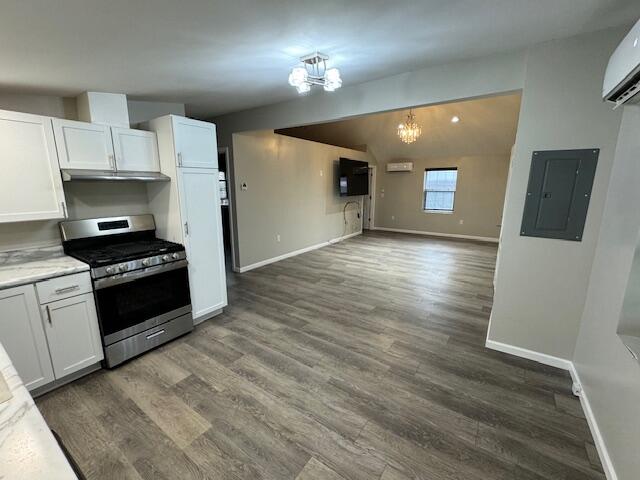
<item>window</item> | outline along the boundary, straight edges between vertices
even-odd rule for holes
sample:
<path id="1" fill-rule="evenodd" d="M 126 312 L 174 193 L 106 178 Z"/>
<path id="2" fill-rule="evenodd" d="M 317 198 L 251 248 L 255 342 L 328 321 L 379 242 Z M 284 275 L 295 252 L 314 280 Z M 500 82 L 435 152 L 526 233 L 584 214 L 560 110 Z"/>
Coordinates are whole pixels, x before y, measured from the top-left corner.
<path id="1" fill-rule="evenodd" d="M 424 200 L 423 209 L 426 211 L 449 212 L 453 212 L 454 208 L 454 199 L 456 190 L 457 178 L 457 168 L 438 168 L 436 169 L 426 169 L 424 180 Z"/>

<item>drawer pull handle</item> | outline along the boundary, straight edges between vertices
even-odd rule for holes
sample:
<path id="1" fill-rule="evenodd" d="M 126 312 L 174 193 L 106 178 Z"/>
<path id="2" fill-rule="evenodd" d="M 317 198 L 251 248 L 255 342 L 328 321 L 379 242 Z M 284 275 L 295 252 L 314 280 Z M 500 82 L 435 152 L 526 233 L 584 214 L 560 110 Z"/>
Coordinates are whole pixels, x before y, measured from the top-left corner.
<path id="1" fill-rule="evenodd" d="M 55 293 L 58 294 L 62 294 L 66 293 L 71 292 L 80 288 L 80 286 L 78 285 L 74 285 L 70 286 L 61 288 L 55 289 Z"/>
<path id="2" fill-rule="evenodd" d="M 51 326 L 52 322 L 50 308 L 49 304 L 48 306 L 47 304 L 45 308 L 46 311 L 48 322 Z"/>
<path id="3" fill-rule="evenodd" d="M 146 336 L 146 340 L 147 338 L 148 340 L 161 335 L 165 333 L 165 329 L 158 331 Z"/>

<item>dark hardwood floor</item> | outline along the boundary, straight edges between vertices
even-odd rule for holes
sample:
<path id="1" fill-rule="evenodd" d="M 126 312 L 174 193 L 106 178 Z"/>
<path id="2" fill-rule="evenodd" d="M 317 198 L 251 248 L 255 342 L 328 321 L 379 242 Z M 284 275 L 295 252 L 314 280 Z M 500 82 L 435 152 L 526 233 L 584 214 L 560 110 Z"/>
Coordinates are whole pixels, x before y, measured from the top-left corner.
<path id="1" fill-rule="evenodd" d="M 605 479 L 579 401 L 571 395 L 568 373 L 483 348 L 492 301 L 492 282 L 496 252 L 495 246 L 388 233 L 370 233 L 234 277 L 229 293 L 230 304 L 223 314 L 199 326 L 193 333 L 112 371 L 100 371 L 36 400 L 51 427 L 57 431 L 89 479 L 296 479 L 300 480 L 513 479 Z"/>

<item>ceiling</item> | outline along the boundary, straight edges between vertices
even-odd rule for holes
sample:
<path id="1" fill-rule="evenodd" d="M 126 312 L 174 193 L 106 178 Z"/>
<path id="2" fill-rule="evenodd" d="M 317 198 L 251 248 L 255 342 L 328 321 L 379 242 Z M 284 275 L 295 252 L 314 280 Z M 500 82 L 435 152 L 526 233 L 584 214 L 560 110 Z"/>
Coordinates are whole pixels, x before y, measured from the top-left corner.
<path id="1" fill-rule="evenodd" d="M 640 3 L 636 0 L 450 0 L 326 0 L 322 1 L 298 0 L 56 0 L 4 0 L 0 17 L 0 86 L 1 90 L 72 96 L 86 90 L 126 93 L 135 99 L 186 103 L 190 115 L 205 117 L 273 103 L 295 97 L 297 92 L 286 84 L 288 72 L 300 56 L 317 49 L 331 56 L 331 65 L 341 67 L 344 86 L 449 61 L 522 48 L 530 44 L 634 21 L 640 16 Z"/>
<path id="2" fill-rule="evenodd" d="M 509 155 L 515 141 L 520 105 L 520 93 L 431 106 L 414 109 L 416 120 L 422 129 L 422 136 L 413 144 L 404 144 L 397 135 L 397 126 L 407 118 L 408 110 L 380 113 L 342 121 L 278 130 L 278 133 L 314 141 L 350 148 L 366 147 L 379 163 L 420 158 L 439 158 L 469 156 Z M 459 116 L 460 122 L 453 124 L 451 120 L 453 116 Z"/>

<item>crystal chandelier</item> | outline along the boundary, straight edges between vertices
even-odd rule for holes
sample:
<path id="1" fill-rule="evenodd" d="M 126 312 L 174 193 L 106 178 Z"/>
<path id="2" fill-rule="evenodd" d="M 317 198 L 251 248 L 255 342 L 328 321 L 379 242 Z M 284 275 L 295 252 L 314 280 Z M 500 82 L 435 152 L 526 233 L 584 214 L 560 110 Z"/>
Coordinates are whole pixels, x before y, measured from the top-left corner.
<path id="1" fill-rule="evenodd" d="M 316 52 L 302 57 L 301 58 L 302 66 L 294 67 L 291 72 L 288 79 L 289 84 L 297 89 L 298 93 L 303 94 L 309 92 L 312 85 L 319 85 L 323 86 L 324 90 L 331 92 L 341 87 L 342 82 L 338 68 L 331 68 L 327 69 L 326 62 L 329 58 L 327 55 Z"/>
<path id="2" fill-rule="evenodd" d="M 415 116 L 412 112 L 411 109 L 405 122 L 398 125 L 397 133 L 401 140 L 405 143 L 410 144 L 416 141 L 420 136 L 422 132 L 421 127 L 417 124 L 415 120 Z"/>

